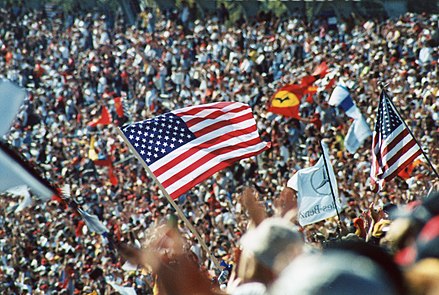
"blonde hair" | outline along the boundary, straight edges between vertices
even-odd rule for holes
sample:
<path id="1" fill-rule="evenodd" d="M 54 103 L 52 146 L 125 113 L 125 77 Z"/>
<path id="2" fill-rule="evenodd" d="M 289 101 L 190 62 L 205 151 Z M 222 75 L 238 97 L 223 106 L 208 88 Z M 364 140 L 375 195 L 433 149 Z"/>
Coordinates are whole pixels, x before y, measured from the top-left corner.
<path id="1" fill-rule="evenodd" d="M 428 258 L 420 261 L 410 268 L 405 272 L 406 281 L 410 291 L 409 294 L 418 295 L 439 295 L 439 259 L 432 258 Z"/>

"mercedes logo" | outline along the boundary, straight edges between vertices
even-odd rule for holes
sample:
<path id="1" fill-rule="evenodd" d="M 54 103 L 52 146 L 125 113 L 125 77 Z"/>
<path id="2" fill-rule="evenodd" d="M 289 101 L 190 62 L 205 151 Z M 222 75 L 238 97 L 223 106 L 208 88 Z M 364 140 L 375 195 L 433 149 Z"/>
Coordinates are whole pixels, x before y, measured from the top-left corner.
<path id="1" fill-rule="evenodd" d="M 329 185 L 329 178 L 325 170 L 323 169 L 319 169 L 315 171 L 314 171 L 311 176 L 311 185 L 314 191 L 319 194 L 322 195 L 330 195 L 331 193 Z"/>

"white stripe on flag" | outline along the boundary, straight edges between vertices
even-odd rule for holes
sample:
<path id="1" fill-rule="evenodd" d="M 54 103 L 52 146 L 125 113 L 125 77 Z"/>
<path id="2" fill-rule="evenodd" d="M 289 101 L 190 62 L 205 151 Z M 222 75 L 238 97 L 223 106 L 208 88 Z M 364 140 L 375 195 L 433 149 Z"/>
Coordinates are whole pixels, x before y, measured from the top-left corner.
<path id="1" fill-rule="evenodd" d="M 175 158 L 180 156 L 188 150 L 192 148 L 196 147 L 203 143 L 213 139 L 218 138 L 218 134 L 224 135 L 234 131 L 241 130 L 250 127 L 254 125 L 254 119 L 248 120 L 238 123 L 240 128 L 238 128 L 237 124 L 228 125 L 221 128 L 213 131 L 202 136 L 184 145 L 172 152 L 166 155 L 161 159 L 150 165 L 149 166 L 153 172 L 159 168 L 165 163 L 169 162 Z"/>
<path id="2" fill-rule="evenodd" d="M 389 168 L 385 170 L 381 177 L 382 178 L 386 178 L 398 169 L 398 167 L 405 163 L 408 159 L 414 155 L 420 150 L 418 145 L 415 143 L 411 148 L 395 161 Z M 386 160 L 383 164 L 384 165 L 388 164 Z M 395 148 L 391 151 L 396 150 Z M 409 139 L 413 140 L 412 138 Z"/>
<path id="3" fill-rule="evenodd" d="M 219 155 L 199 167 L 172 184 L 165 189 L 171 194 L 178 189 L 183 186 L 182 183 L 186 184 L 190 182 L 197 177 L 213 167 L 225 161 L 248 153 L 261 151 L 266 148 L 266 143 L 263 142 L 256 145 L 231 151 L 227 153 Z M 191 163 L 186 163 L 187 165 Z"/>
<path id="4" fill-rule="evenodd" d="M 204 148 L 199 150 L 187 158 L 181 160 L 176 166 L 157 177 L 159 181 L 163 183 L 165 181 L 172 177 L 175 173 L 184 169 L 190 164 L 202 159 L 209 154 L 221 148 L 238 144 L 244 142 L 246 142 L 259 137 L 258 132 L 251 132 L 253 133 L 246 134 L 236 137 L 230 139 L 225 141 L 219 142 L 215 145 L 208 148 Z M 163 159 L 159 159 L 155 164 L 159 163 L 161 167 L 168 162 Z M 203 143 L 199 139 L 195 139 L 193 145 L 198 146 Z M 171 158 L 177 158 L 174 153 L 170 153 Z M 175 151 L 181 150 L 181 148 Z"/>
<path id="5" fill-rule="evenodd" d="M 223 112 L 227 114 L 227 113 L 240 108 L 244 106 L 240 104 L 233 104 L 231 105 L 226 105 L 224 108 L 220 109 L 211 108 L 209 109 L 202 109 L 194 115 L 180 115 L 180 114 L 185 112 L 183 112 L 179 110 L 177 111 L 173 111 L 171 112 L 177 115 L 184 120 L 187 121 L 186 117 L 187 118 L 190 117 L 189 119 L 196 117 L 201 118 L 199 117 L 204 117 L 208 116 L 213 113 L 219 111 Z"/>
<path id="6" fill-rule="evenodd" d="M 382 160 L 382 165 L 386 165 L 389 160 L 397 153 L 400 151 L 400 148 L 392 148 L 391 151 L 390 149 Z M 413 141 L 413 137 L 409 134 L 411 133 L 407 133 L 407 135 L 400 141 L 398 141 L 398 145 L 400 145 L 404 146 Z M 393 139 L 392 137 L 392 140 L 386 140 L 385 142 L 385 146 L 387 146 L 391 143 Z M 415 146 L 417 146 L 416 143 Z"/>
<path id="7" fill-rule="evenodd" d="M 246 109 L 237 113 L 226 113 L 214 119 L 206 119 L 190 127 L 189 128 L 190 131 L 194 133 L 214 124 L 220 122 L 222 122 L 236 118 L 238 118 L 246 114 L 250 114 L 251 113 L 251 109 Z M 193 116 L 183 116 L 179 118 L 181 118 L 186 122 L 187 122 L 191 119 L 197 118 L 199 116 L 197 115 Z"/>

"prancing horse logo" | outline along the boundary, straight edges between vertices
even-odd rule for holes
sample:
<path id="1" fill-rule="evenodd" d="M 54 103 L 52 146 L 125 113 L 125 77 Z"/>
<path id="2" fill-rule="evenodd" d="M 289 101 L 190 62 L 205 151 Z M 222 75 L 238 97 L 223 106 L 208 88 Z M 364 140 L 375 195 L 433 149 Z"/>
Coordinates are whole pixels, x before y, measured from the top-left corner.
<path id="1" fill-rule="evenodd" d="M 329 178 L 325 170 L 323 169 L 319 169 L 315 171 L 314 171 L 311 176 L 311 185 L 314 191 L 319 194 L 322 195 L 329 195 L 331 194 L 329 184 Z"/>
<path id="2" fill-rule="evenodd" d="M 275 107 L 289 107 L 298 106 L 300 102 L 299 98 L 292 92 L 291 92 L 284 90 L 279 90 L 275 95 L 272 101 L 272 105 Z"/>

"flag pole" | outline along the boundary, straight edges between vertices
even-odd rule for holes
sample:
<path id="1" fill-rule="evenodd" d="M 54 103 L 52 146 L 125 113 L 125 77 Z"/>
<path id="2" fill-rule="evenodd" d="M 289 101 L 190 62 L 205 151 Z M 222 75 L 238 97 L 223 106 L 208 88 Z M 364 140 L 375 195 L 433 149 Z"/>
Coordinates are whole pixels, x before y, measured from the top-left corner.
<path id="1" fill-rule="evenodd" d="M 434 167 L 432 163 L 420 144 L 419 143 L 417 139 L 414 135 L 411 130 L 408 126 L 403 118 L 395 106 L 385 90 L 384 87 L 385 87 L 389 84 L 385 84 L 387 85 L 384 85 L 382 91 L 386 97 L 387 97 L 389 102 L 392 106 L 395 111 L 401 119 L 401 120 L 405 126 L 416 143 L 419 147 L 424 157 L 429 165 L 436 176 L 438 178 L 439 178 L 439 174 L 438 173 Z"/>
<path id="2" fill-rule="evenodd" d="M 214 255 L 210 251 L 206 244 L 199 234 L 195 228 L 189 221 L 184 214 L 181 209 L 174 201 L 170 196 L 161 183 L 152 172 L 140 156 L 137 151 L 131 144 L 124 134 L 119 128 L 115 128 L 124 141 L 129 147 L 136 157 L 141 163 L 144 168 L 152 179 L 156 182 L 160 189 L 179 216 L 187 226 L 192 233 L 197 238 L 201 245 L 207 253 L 211 260 L 218 269 L 222 269 L 218 261 Z"/>
<path id="3" fill-rule="evenodd" d="M 338 229 L 339 233 L 339 237 L 341 238 L 341 225 L 340 227 L 341 219 L 340 214 L 339 214 L 336 201 L 334 190 L 332 186 L 332 183 L 329 171 L 326 160 L 325 154 L 322 143 L 320 140 L 320 145 L 324 162 L 325 170 L 328 176 L 330 189 L 333 201 L 338 218 L 339 222 L 337 224 Z"/>

